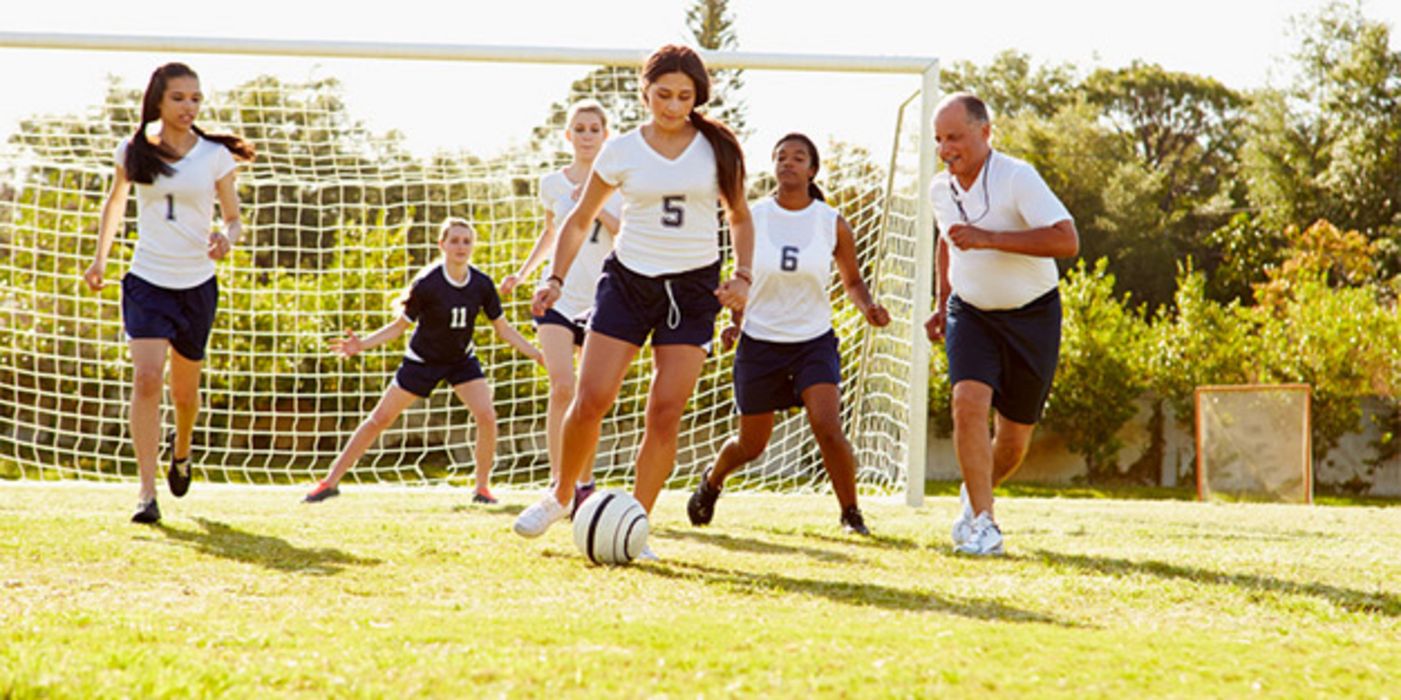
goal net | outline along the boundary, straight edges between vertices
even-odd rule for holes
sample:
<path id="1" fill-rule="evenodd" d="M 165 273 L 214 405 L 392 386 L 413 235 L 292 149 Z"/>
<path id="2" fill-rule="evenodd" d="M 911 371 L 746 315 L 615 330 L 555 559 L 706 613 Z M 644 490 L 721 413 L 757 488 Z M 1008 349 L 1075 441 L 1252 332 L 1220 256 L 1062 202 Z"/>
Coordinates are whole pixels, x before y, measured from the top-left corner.
<path id="1" fill-rule="evenodd" d="M 1260 500 L 1305 503 L 1312 503 L 1312 464 L 1310 450 L 1310 389 L 1308 385 L 1200 386 L 1196 391 L 1197 482 L 1200 499 Z"/>
<path id="2" fill-rule="evenodd" d="M 561 131 L 566 107 L 576 99 L 592 96 L 608 108 L 615 136 L 645 117 L 637 95 L 637 55 L 627 62 L 558 61 L 550 70 L 521 63 L 415 63 L 390 59 L 360 59 L 312 68 L 311 58 L 262 57 L 256 68 L 215 82 L 200 66 L 212 58 L 151 53 L 145 70 L 178 59 L 200 71 L 206 99 L 198 122 L 208 131 L 235 132 L 254 143 L 259 157 L 238 175 L 246 239 L 217 268 L 222 297 L 205 364 L 193 457 L 199 479 L 260 483 L 307 482 L 320 476 L 383 393 L 402 355 L 407 337 L 347 360 L 330 354 L 326 341 L 350 328 L 366 334 L 395 317 L 395 300 L 418 270 L 436 258 L 436 226 L 447 216 L 466 216 L 481 233 L 472 263 L 498 282 L 520 265 L 543 227 L 536 181 L 570 159 Z M 118 284 L 91 294 L 79 279 L 94 254 L 100 208 L 112 176 L 114 147 L 135 129 L 144 79 L 112 79 L 105 94 L 95 90 L 91 107 L 71 115 L 29 114 L 0 149 L 0 477 L 129 480 L 137 473 L 128 428 L 132 368 L 121 321 Z M 847 301 L 834 274 L 831 290 L 843 358 L 843 422 L 857 452 L 861 488 L 884 492 L 904 487 L 908 463 L 924 464 L 909 452 L 912 431 L 926 425 L 909 407 L 922 389 L 912 366 L 916 314 L 928 308 L 929 284 L 917 284 L 921 107 L 919 75 L 902 75 L 894 98 L 861 104 L 866 121 L 849 134 L 803 127 L 842 97 L 820 87 L 848 74 L 839 64 L 836 71 L 784 71 L 785 81 L 804 80 L 814 89 L 783 92 L 781 104 L 766 104 L 758 68 L 716 70 L 718 100 L 710 111 L 741 124 L 751 177 L 751 200 L 772 189 L 769 148 L 784 130 L 807 130 L 823 151 L 819 182 L 854 229 L 862 273 L 894 320 L 887 329 L 870 329 Z M 402 133 L 378 134 L 353 112 L 340 73 L 413 70 L 429 65 L 435 84 L 479 85 L 491 71 L 513 70 L 507 101 L 533 101 L 533 121 L 509 128 L 496 152 L 480 154 L 449 145 L 413 150 Z M 352 482 L 465 483 L 471 479 L 476 427 L 453 393 L 442 387 L 388 429 L 347 477 Z M 494 393 L 500 435 L 492 479 L 496 484 L 540 485 L 549 475 L 544 426 L 548 386 L 544 371 L 508 347 L 479 320 L 476 349 Z M 711 355 L 684 417 L 671 488 L 691 485 L 735 429 L 730 352 Z M 799 490 L 828 488 L 818 450 L 802 413 L 781 414 L 768 452 L 735 479 L 736 488 Z M 628 483 L 641 434 L 652 360 L 644 348 L 604 425 L 595 470 L 603 482 Z M 474 88 L 423 99 L 424 108 L 459 110 L 463 130 L 492 105 Z M 125 273 L 136 237 L 134 195 L 106 272 L 110 281 Z M 507 319 L 534 340 L 527 302 L 533 279 L 504 301 Z M 767 111 L 793 115 L 790 122 L 768 127 L 744 116 Z M 174 429 L 168 399 L 162 425 Z"/>

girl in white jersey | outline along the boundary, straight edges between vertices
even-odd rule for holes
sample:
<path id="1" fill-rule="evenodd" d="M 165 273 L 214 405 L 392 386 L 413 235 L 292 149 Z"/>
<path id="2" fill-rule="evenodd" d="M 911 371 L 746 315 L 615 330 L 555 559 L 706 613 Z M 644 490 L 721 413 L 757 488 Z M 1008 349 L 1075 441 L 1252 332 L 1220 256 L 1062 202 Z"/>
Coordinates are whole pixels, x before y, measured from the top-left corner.
<path id="1" fill-rule="evenodd" d="M 725 347 L 739 343 L 734 369 L 735 396 L 740 414 L 738 435 L 727 441 L 688 502 L 688 516 L 694 525 L 709 524 L 726 477 L 757 457 L 765 450 L 774 427 L 774 412 L 804 405 L 841 509 L 840 523 L 849 531 L 869 535 L 857 503 L 855 454 L 842 429 L 840 414 L 840 360 L 827 289 L 834 259 L 848 297 L 871 325 L 884 328 L 890 320 L 887 310 L 873 300 L 858 268 L 853 231 L 843 217 L 829 205 L 814 182 L 820 163 L 816 146 L 803 134 L 791 133 L 778 140 L 773 153 L 778 192 L 752 207 L 755 234 L 754 285 L 744 312 L 734 314 L 734 323 L 721 334 Z"/>
<path id="2" fill-rule="evenodd" d="M 698 54 L 686 47 L 667 45 L 650 56 L 641 75 L 642 96 L 652 118 L 640 128 L 608 142 L 598 156 L 580 200 L 561 227 L 548 282 L 533 298 L 533 313 L 541 315 L 559 300 L 565 279 L 593 222 L 615 188 L 623 194 L 622 222 L 614 252 L 605 263 L 582 356 L 578 389 L 563 425 L 560 479 L 554 490 L 519 515 L 514 528 L 521 536 L 536 537 L 567 514 L 574 480 L 594 456 L 602 420 L 612 406 L 630 364 L 650 336 L 655 367 L 648 398 L 644 436 L 638 453 L 634 495 L 649 512 L 673 466 L 681 416 L 697 381 L 714 334 L 714 319 L 721 305 L 741 311 L 748 296 L 754 233 L 743 192 L 744 168 L 739 142 L 728 128 L 694 110 L 709 100 L 709 76 Z M 732 279 L 719 284 L 718 202 L 724 204 L 729 220 L 737 265 Z"/>
<path id="3" fill-rule="evenodd" d="M 575 350 L 584 344 L 586 316 L 592 307 L 598 280 L 605 258 L 612 251 L 614 235 L 618 232 L 621 197 L 615 193 L 607 202 L 592 226 L 562 286 L 560 299 L 542 315 L 534 319 L 549 378 L 550 390 L 547 407 L 546 436 L 552 479 L 557 481 L 560 462 L 560 434 L 565 411 L 575 393 Z M 574 206 L 578 192 L 588 177 L 596 156 L 608 136 L 606 112 L 595 100 L 581 100 L 570 107 L 564 133 L 573 150 L 573 159 L 568 167 L 541 176 L 539 191 L 544 210 L 544 227 L 534 247 L 517 272 L 506 277 L 500 287 L 501 296 L 506 297 L 546 259 L 555 246 L 558 226 L 563 223 Z M 591 460 L 586 466 L 575 488 L 575 508 L 594 491 Z"/>
<path id="4" fill-rule="evenodd" d="M 237 136 L 204 134 L 194 123 L 203 97 L 197 75 L 185 64 L 169 63 L 154 71 L 143 97 L 140 126 L 117 147 L 115 175 L 101 214 L 96 257 L 83 278 L 93 292 L 103 288 L 108 255 L 125 213 L 131 183 L 137 183 L 138 239 L 130 268 L 122 280 L 122 314 L 134 366 L 130 426 L 140 477 L 140 496 L 133 522 L 159 522 L 155 481 L 159 448 L 161 402 L 166 361 L 170 359 L 169 388 L 174 405 L 176 426 L 167 477 L 171 493 L 178 498 L 187 492 L 191 475 L 189 460 L 192 433 L 199 406 L 199 378 L 218 299 L 214 262 L 223 258 L 241 236 L 235 159 L 252 160 L 253 148 Z M 214 202 L 217 197 L 224 222 L 224 231 L 210 230 Z"/>

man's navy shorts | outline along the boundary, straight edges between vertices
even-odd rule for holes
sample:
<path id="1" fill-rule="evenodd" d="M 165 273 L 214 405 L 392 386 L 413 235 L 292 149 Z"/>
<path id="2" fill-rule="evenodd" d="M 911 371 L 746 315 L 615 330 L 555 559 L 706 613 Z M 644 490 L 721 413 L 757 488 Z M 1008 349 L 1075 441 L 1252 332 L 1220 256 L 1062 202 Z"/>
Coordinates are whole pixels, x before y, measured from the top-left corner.
<path id="1" fill-rule="evenodd" d="M 1033 424 L 1039 421 L 1051 388 L 1059 353 L 1062 314 L 1059 292 L 1054 289 L 1024 306 L 1008 310 L 984 311 L 964 302 L 956 295 L 949 299 L 945 339 L 951 387 L 964 380 L 974 380 L 988 385 L 993 391 L 993 406 L 1003 416 L 1018 423 Z"/>

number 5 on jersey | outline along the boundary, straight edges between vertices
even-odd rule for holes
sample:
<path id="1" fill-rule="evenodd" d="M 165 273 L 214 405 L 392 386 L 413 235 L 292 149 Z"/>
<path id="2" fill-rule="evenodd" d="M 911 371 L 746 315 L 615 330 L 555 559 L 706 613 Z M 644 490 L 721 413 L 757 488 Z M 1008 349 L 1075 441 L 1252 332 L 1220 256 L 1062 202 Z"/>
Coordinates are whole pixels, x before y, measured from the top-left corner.
<path id="1" fill-rule="evenodd" d="M 667 195 L 662 197 L 662 208 L 664 213 L 660 220 L 663 225 L 669 227 L 681 227 L 684 223 L 684 207 L 685 195 Z"/>

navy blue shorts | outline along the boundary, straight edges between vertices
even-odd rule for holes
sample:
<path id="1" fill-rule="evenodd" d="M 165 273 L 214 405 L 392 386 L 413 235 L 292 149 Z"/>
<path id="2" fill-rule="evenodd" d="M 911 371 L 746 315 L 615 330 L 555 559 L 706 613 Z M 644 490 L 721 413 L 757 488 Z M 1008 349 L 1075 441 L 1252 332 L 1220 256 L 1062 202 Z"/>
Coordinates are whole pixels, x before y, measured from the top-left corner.
<path id="1" fill-rule="evenodd" d="M 965 303 L 956 295 L 949 299 L 945 339 L 951 386 L 965 380 L 974 380 L 988 385 L 993 391 L 993 406 L 1003 416 L 1018 423 L 1033 424 L 1039 421 L 1051 388 L 1059 352 L 1062 312 L 1058 289 L 1051 291 L 1022 307 L 1008 310 L 984 311 Z"/>
<path id="2" fill-rule="evenodd" d="M 586 321 L 582 320 L 571 319 L 553 308 L 547 310 L 543 316 L 535 316 L 533 319 L 537 328 L 544 325 L 556 325 L 564 327 L 572 331 L 575 346 L 582 346 L 586 333 Z"/>
<path id="3" fill-rule="evenodd" d="M 628 269 L 611 254 L 605 260 L 596 293 L 594 308 L 588 329 L 640 347 L 651 337 L 652 346 L 675 344 L 694 345 L 708 351 L 714 335 L 715 320 L 721 306 L 714 293 L 719 284 L 720 262 L 684 272 L 654 277 L 645 276 Z"/>
<path id="4" fill-rule="evenodd" d="M 840 385 L 840 359 L 837 336 L 831 330 L 812 340 L 794 343 L 772 342 L 741 335 L 734 363 L 734 387 L 736 403 L 741 414 L 748 415 L 767 413 L 803 405 L 801 395 L 808 387 L 818 384 Z"/>
<path id="5" fill-rule="evenodd" d="M 203 361 L 218 303 L 218 288 L 215 276 L 195 287 L 186 289 L 169 289 L 155 285 L 129 272 L 121 280 L 121 302 L 125 333 L 129 339 L 167 339 L 173 349 L 183 357 L 192 361 Z"/>
<path id="6" fill-rule="evenodd" d="M 462 360 L 453 364 L 428 364 L 405 358 L 396 372 L 394 382 L 399 387 L 421 398 L 427 398 L 442 380 L 446 380 L 451 387 L 485 377 L 484 373 L 476 356 L 468 356 Z"/>

